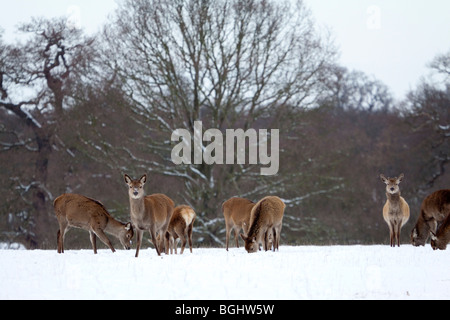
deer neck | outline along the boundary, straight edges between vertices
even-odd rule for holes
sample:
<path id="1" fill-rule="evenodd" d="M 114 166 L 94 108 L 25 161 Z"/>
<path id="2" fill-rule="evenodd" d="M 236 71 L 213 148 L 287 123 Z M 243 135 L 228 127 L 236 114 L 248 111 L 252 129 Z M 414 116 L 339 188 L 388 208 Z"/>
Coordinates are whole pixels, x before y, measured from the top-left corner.
<path id="1" fill-rule="evenodd" d="M 398 192 L 394 194 L 388 193 L 386 193 L 387 198 L 392 204 L 399 203 L 400 203 L 400 197 L 401 199 L 400 192 Z"/>
<path id="2" fill-rule="evenodd" d="M 116 236 L 119 234 L 120 229 L 124 227 L 124 225 L 120 222 L 112 218 L 109 218 L 108 222 L 104 231 L 109 234 Z"/>
<path id="3" fill-rule="evenodd" d="M 142 198 L 134 199 L 130 197 L 130 206 L 131 216 L 140 216 L 144 214 L 145 212 L 145 202 L 144 200 L 145 196 L 140 197 Z"/>

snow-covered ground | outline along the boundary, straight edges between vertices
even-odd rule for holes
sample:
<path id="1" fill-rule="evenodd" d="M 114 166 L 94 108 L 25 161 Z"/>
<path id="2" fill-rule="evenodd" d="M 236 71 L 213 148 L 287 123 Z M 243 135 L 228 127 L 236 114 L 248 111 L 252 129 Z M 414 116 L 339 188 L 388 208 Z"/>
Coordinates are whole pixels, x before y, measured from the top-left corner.
<path id="1" fill-rule="evenodd" d="M 212 299 L 264 300 L 289 299 L 450 299 L 450 251 L 433 251 L 429 246 L 417 248 L 405 244 L 400 249 L 387 246 L 338 246 L 320 247 L 312 246 L 296 247 L 282 246 L 279 252 L 261 252 L 249 254 L 242 249 L 233 248 L 228 252 L 224 249 L 194 249 L 193 255 L 187 250 L 184 255 L 157 256 L 153 249 L 141 250 L 139 259 L 134 258 L 134 250 L 113 252 L 101 249 L 96 256 L 91 250 L 66 250 L 65 254 L 59 255 L 54 251 L 24 251 L 0 250 L 0 299 Z"/>

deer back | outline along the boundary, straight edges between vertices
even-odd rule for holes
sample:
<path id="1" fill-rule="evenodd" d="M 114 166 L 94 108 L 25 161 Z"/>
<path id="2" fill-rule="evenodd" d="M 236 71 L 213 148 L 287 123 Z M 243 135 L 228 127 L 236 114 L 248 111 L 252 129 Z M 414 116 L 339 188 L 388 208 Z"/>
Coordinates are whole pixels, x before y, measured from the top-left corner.
<path id="1" fill-rule="evenodd" d="M 449 216 L 450 212 L 450 189 L 445 189 L 437 191 L 426 197 L 422 204 L 421 209 L 421 213 L 425 221 L 432 219 L 434 219 L 439 222 L 443 221 Z"/>
<path id="2" fill-rule="evenodd" d="M 246 221 L 247 225 L 249 222 L 251 211 L 256 204 L 250 200 L 243 198 L 234 197 L 224 202 L 222 206 L 223 215 L 227 223 L 232 222 L 239 225 Z"/>
<path id="3" fill-rule="evenodd" d="M 108 220 L 112 218 L 101 202 L 81 195 L 73 194 L 64 194 L 55 199 L 54 204 L 55 213 L 57 217 L 58 221 L 65 220 L 67 221 L 68 225 L 80 228 L 89 229 L 93 224 L 103 229 L 107 226 Z"/>
<path id="4" fill-rule="evenodd" d="M 146 214 L 150 215 L 150 219 L 157 225 L 163 225 L 170 220 L 174 209 L 174 202 L 170 198 L 163 194 L 154 194 L 145 197 L 144 202 L 145 200 L 145 208 Z"/>
<path id="5" fill-rule="evenodd" d="M 253 208 L 251 212 L 250 223 L 248 234 L 248 238 L 254 237 L 258 237 L 261 230 L 265 229 L 282 224 L 283 214 L 284 216 L 285 205 L 281 199 L 275 196 L 270 196 L 264 198 L 257 203 Z"/>

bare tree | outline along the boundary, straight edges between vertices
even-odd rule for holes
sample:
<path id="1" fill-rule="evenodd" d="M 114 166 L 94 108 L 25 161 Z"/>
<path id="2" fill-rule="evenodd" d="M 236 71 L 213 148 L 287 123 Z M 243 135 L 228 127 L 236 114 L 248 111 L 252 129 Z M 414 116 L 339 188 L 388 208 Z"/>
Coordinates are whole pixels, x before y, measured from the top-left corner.
<path id="1" fill-rule="evenodd" d="M 33 248 L 43 244 L 43 240 L 47 238 L 45 231 L 51 222 L 47 202 L 53 197 L 47 186 L 49 161 L 55 145 L 65 145 L 57 136 L 58 126 L 63 124 L 63 118 L 64 110 L 70 106 L 70 91 L 74 81 L 81 78 L 81 71 L 86 67 L 93 40 L 84 37 L 80 30 L 74 29 L 68 26 L 64 18 L 47 20 L 33 18 L 31 22 L 20 26 L 18 30 L 30 36 L 24 44 L 8 45 L 0 44 L 0 77 L 1 93 L 0 106 L 19 119 L 31 132 L 31 138 L 23 138 L 23 135 L 12 129 L 15 139 L 14 143 L 2 143 L 2 151 L 6 152 L 18 147 L 23 147 L 30 152 L 30 164 L 34 169 L 31 175 L 18 172 L 12 172 L 10 178 L 15 181 L 24 201 L 30 204 L 32 221 L 27 232 L 27 239 L 29 246 Z"/>
<path id="2" fill-rule="evenodd" d="M 436 184 L 441 177 L 445 176 L 447 166 L 450 161 L 450 115 L 449 111 L 450 97 L 450 53 L 441 55 L 437 55 L 433 60 L 429 66 L 432 72 L 432 78 L 439 78 L 439 82 L 424 80 L 422 81 L 417 88 L 409 93 L 405 102 L 406 118 L 412 127 L 412 132 L 416 134 L 423 134 L 421 142 L 422 148 L 430 152 L 423 154 L 431 154 L 431 158 L 427 160 L 427 165 L 423 167 L 422 172 L 424 183 L 418 187 L 418 191 L 424 194 Z"/>
<path id="3" fill-rule="evenodd" d="M 105 28 L 105 35 L 110 49 L 105 56 L 111 74 L 115 74 L 122 82 L 127 93 L 134 116 L 128 120 L 136 132 L 146 137 L 142 142 L 148 152 L 139 154 L 130 148 L 119 147 L 117 155 L 153 172 L 176 177 L 185 184 L 180 197 L 199 212 L 198 220 L 205 230 L 212 230 L 221 201 L 227 197 L 242 192 L 242 188 L 253 190 L 246 195 L 256 197 L 272 191 L 270 185 L 277 184 L 279 177 L 262 179 L 253 166 L 226 166 L 201 164 L 176 167 L 170 160 L 171 148 L 170 138 L 175 129 L 181 128 L 189 130 L 194 136 L 194 122 L 200 120 L 205 128 L 217 128 L 223 132 L 227 129 L 236 128 L 246 129 L 262 125 L 267 128 L 279 128 L 277 113 L 278 107 L 300 108 L 312 105 L 322 89 L 320 82 L 324 77 L 329 62 L 334 59 L 335 52 L 329 41 L 321 37 L 315 28 L 309 11 L 302 2 L 249 0 L 243 1 L 229 1 L 187 0 L 169 1 L 139 0 L 122 2 L 111 24 Z M 283 123 L 283 130 L 288 130 L 289 124 Z M 206 236 L 214 237 L 212 231 Z"/>
<path id="4" fill-rule="evenodd" d="M 330 104 L 339 109 L 352 110 L 363 110 L 368 112 L 377 111 L 387 111 L 393 107 L 394 103 L 392 95 L 388 87 L 377 79 L 368 76 L 360 71 L 351 71 L 344 67 L 338 65 L 330 66 L 330 76 L 324 82 L 327 92 L 320 104 Z"/>

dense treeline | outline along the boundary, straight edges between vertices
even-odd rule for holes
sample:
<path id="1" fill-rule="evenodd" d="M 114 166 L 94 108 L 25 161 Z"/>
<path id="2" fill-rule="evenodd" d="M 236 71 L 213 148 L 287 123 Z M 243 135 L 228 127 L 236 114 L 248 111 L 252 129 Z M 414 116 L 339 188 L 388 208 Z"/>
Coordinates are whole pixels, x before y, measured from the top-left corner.
<path id="1" fill-rule="evenodd" d="M 118 220 L 129 221 L 128 200 L 123 173 L 137 177 L 147 172 L 147 193 L 163 192 L 180 204 L 189 204 L 198 211 L 193 240 L 199 245 L 222 245 L 225 238 L 225 225 L 220 209 L 223 201 L 234 195 L 256 200 L 268 194 L 279 195 L 288 204 L 282 234 L 282 243 L 309 244 L 387 243 L 388 231 L 380 213 L 385 200 L 384 187 L 377 176 L 381 173 L 392 176 L 405 173 L 402 194 L 411 206 L 411 219 L 401 235 L 406 242 L 425 194 L 449 186 L 448 166 L 450 145 L 450 53 L 429 58 L 432 78 L 423 81 L 401 101 L 395 100 L 386 86 L 370 76 L 338 66 L 334 44 L 314 26 L 310 13 L 300 0 L 293 8 L 290 1 L 162 1 L 140 0 L 123 2 L 103 32 L 91 37 L 67 24 L 65 18 L 37 19 L 19 26 L 27 40 L 11 44 L 0 39 L 0 217 L 0 242 L 20 242 L 31 248 L 55 248 L 57 225 L 52 209 L 52 201 L 63 192 L 79 193 L 101 200 Z M 171 133 L 181 127 L 193 133 L 196 120 L 203 121 L 204 130 L 214 127 L 222 131 L 233 128 L 280 129 L 280 170 L 276 176 L 260 176 L 260 165 L 174 165 L 171 159 Z M 66 246 L 89 246 L 87 235 L 71 232 Z"/>

